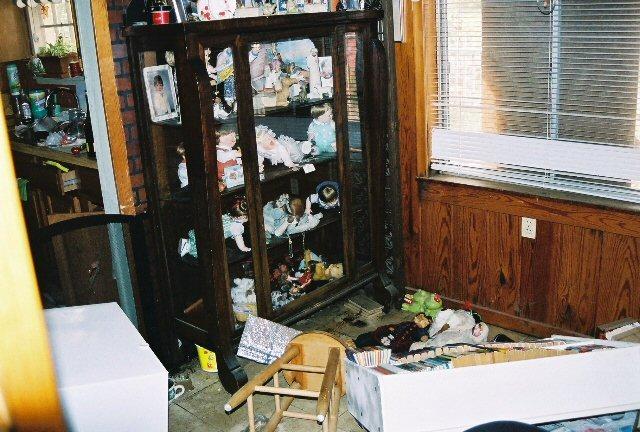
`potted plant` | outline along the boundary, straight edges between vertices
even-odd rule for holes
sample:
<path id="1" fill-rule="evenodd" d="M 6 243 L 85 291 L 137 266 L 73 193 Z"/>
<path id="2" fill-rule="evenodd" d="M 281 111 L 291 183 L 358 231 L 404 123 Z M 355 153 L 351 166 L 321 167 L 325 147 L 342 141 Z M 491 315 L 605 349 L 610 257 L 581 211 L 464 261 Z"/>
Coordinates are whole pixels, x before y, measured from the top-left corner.
<path id="1" fill-rule="evenodd" d="M 46 72 L 45 77 L 66 78 L 70 76 L 69 67 L 69 63 L 79 60 L 76 52 L 73 51 L 73 47 L 68 43 L 64 41 L 63 37 L 60 35 L 54 44 L 48 44 L 40 49 L 38 52 L 38 56 L 41 60 Z"/>

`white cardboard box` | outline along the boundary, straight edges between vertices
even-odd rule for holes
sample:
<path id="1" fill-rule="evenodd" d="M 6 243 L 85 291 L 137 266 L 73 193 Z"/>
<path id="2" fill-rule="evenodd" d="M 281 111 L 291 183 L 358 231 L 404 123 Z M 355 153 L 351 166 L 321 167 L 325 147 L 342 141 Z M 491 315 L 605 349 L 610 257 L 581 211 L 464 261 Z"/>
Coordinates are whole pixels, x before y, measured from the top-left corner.
<path id="1" fill-rule="evenodd" d="M 347 393 L 349 412 L 370 432 L 399 432 L 458 431 L 495 420 L 513 420 L 533 424 L 640 409 L 640 345 L 624 344 L 625 348 L 515 362 L 442 370 L 389 375 L 383 375 L 346 360 Z M 593 343 L 611 343 L 599 340 Z"/>
<path id="2" fill-rule="evenodd" d="M 68 429 L 75 432 L 168 431 L 168 374 L 147 344 L 116 303 L 99 304 L 46 310 L 45 314 L 57 377 L 57 384 Z"/>

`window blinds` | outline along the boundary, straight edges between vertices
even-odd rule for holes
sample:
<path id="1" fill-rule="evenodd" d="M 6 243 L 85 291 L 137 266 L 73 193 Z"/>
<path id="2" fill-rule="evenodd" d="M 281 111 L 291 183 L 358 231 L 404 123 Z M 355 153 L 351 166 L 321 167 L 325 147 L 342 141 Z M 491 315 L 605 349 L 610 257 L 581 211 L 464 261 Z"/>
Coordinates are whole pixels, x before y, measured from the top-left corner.
<path id="1" fill-rule="evenodd" d="M 542 187 L 640 203 L 640 73 L 640 0 L 553 0 L 437 0 L 437 41 L 438 95 L 432 102 L 438 118 L 432 132 L 431 168 L 446 173 Z"/>

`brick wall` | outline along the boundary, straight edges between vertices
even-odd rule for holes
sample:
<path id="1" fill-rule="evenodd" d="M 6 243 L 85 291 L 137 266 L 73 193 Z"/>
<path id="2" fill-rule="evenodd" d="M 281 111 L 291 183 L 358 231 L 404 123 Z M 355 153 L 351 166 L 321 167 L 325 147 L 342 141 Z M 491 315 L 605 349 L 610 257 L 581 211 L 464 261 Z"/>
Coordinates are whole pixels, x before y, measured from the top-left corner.
<path id="1" fill-rule="evenodd" d="M 137 120 L 131 82 L 130 69 L 125 38 L 122 34 L 123 24 L 123 13 L 130 0 L 108 0 L 107 2 L 111 39 L 116 77 L 116 82 L 120 103 L 122 120 L 124 126 L 132 188 L 138 212 L 146 210 L 147 201 L 140 152 L 140 140 L 138 135 Z"/>

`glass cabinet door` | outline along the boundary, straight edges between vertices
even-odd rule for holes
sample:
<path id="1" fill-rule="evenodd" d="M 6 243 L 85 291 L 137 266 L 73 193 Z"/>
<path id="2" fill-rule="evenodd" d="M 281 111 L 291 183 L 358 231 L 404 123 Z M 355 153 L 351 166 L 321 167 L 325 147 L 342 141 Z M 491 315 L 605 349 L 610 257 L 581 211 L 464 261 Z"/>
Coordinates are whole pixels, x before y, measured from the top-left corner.
<path id="1" fill-rule="evenodd" d="M 268 265 L 271 307 L 272 313 L 276 316 L 294 307 L 293 303 L 308 296 L 317 296 L 331 288 L 326 286 L 344 277 L 344 246 L 341 208 L 343 203 L 341 192 L 339 154 L 344 151 L 338 143 L 334 113 L 333 41 L 331 37 L 274 40 L 258 40 L 251 43 L 248 58 L 255 128 L 261 202 Z"/>
<path id="2" fill-rule="evenodd" d="M 242 137 L 239 130 L 236 74 L 232 47 L 212 48 L 205 49 L 205 65 L 211 88 L 211 103 L 209 107 L 213 115 L 212 119 L 213 129 L 205 143 L 205 150 L 207 165 L 207 175 L 216 177 L 214 182 L 211 178 L 209 183 L 216 187 L 220 209 L 221 217 L 219 230 L 223 233 L 220 241 L 224 241 L 223 256 L 215 256 L 216 247 L 214 247 L 214 261 L 226 263 L 226 277 L 236 329 L 240 328 L 250 315 L 258 315 L 257 308 L 254 277 L 256 270 L 254 266 L 250 230 L 249 210 L 242 153 L 242 141 L 247 137 Z M 211 202 L 213 208 L 217 207 L 217 203 Z"/>
<path id="3" fill-rule="evenodd" d="M 203 308 L 203 289 L 204 285 L 195 232 L 196 209 L 188 172 L 189 158 L 187 144 L 184 139 L 184 131 L 182 126 L 180 104 L 178 94 L 174 52 L 170 51 L 141 51 L 135 60 L 139 63 L 140 77 L 140 92 L 144 101 L 141 113 L 145 118 L 138 119 L 145 131 L 143 139 L 148 140 L 147 147 L 151 154 L 147 157 L 152 162 L 149 167 L 154 178 L 152 183 L 148 185 L 149 193 L 155 194 L 158 205 L 160 228 L 166 244 L 165 257 L 172 288 L 171 295 L 174 315 L 194 325 L 200 325 Z"/>

